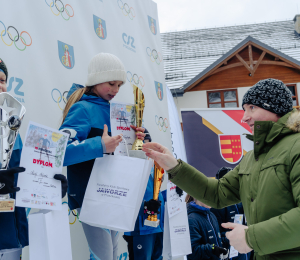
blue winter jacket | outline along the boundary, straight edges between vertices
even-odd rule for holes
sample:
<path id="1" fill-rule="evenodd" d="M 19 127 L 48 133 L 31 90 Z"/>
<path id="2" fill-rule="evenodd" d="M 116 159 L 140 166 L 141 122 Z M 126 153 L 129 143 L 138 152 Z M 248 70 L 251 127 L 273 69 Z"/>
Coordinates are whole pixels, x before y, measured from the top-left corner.
<path id="1" fill-rule="evenodd" d="M 101 141 L 101 137 L 103 134 L 104 123 L 108 126 L 109 136 L 110 134 L 110 103 L 102 98 L 92 95 L 88 95 L 84 94 L 78 102 L 72 105 L 66 118 L 60 129 L 61 130 L 70 134 L 66 150 L 64 161 L 64 166 L 67 166 L 68 188 L 68 201 L 70 209 L 74 209 L 81 208 L 85 192 L 93 166 L 95 158 L 103 157 L 103 149 Z"/>
<path id="2" fill-rule="evenodd" d="M 221 230 L 221 235 L 224 236 L 226 232 L 231 231 L 230 229 L 226 229 L 221 226 L 222 223 L 231 222 L 233 223 L 234 222 L 234 218 L 236 214 L 244 214 L 244 210 L 241 202 L 238 204 L 232 205 L 224 208 L 222 209 L 215 209 L 211 208 L 211 212 L 216 216 L 219 224 L 220 232 Z M 251 253 L 247 253 L 249 254 L 240 254 L 237 256 L 230 259 L 234 260 L 249 260 L 250 258 Z M 245 217 L 242 224 L 246 225 L 245 221 Z M 230 244 L 228 247 L 229 250 L 230 246 Z"/>
<path id="3" fill-rule="evenodd" d="M 187 206 L 190 235 L 191 240 L 192 254 L 187 256 L 188 260 L 201 260 L 203 259 L 216 260 L 220 259 L 218 257 L 212 254 L 212 245 L 214 244 L 217 246 L 226 248 L 229 242 L 225 237 L 221 237 L 217 220 L 214 214 L 210 210 L 210 209 L 199 206 L 193 202 L 190 202 Z"/>
<path id="4" fill-rule="evenodd" d="M 165 205 L 166 197 L 165 191 L 159 193 L 159 197 L 158 198 L 161 202 L 161 206 L 159 210 L 158 217 L 160 221 L 160 225 L 156 228 L 145 225 L 144 226 L 144 221 L 147 219 L 148 215 L 147 213 L 144 213 L 144 203 L 142 203 L 135 225 L 134 231 L 130 232 L 125 232 L 125 235 L 130 236 L 144 235 L 163 232 L 164 228 L 164 209 Z M 154 176 L 154 167 L 153 167 L 150 175 L 148 181 L 146 190 L 144 196 L 143 200 L 146 201 L 153 199 Z"/>
<path id="5" fill-rule="evenodd" d="M 26 212 L 24 207 L 15 207 L 15 211 L 7 213 L 0 213 L 0 250 L 16 248 L 23 247 L 27 246 L 29 244 L 28 231 L 28 225 L 26 216 Z M 18 135 L 14 146 L 11 158 L 9 164 L 9 168 L 15 167 L 19 166 L 20 162 L 22 147 L 22 142 L 20 136 Z M 15 186 L 17 186 L 18 172 L 15 175 Z M 15 198 L 16 194 L 10 194 L 11 198 Z"/>

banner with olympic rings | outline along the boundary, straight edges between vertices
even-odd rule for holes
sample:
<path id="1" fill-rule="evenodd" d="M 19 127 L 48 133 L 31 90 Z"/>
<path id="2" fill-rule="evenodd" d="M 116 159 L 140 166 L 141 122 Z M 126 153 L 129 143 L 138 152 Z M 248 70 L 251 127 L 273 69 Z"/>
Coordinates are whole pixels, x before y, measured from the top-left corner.
<path id="1" fill-rule="evenodd" d="M 20 1 L 19 0 L 1 1 L 0 8 L 0 56 L 8 66 L 8 75 L 7 86 L 8 92 L 21 102 L 26 108 L 26 114 L 20 131 L 21 137 L 24 137 L 29 120 L 51 127 L 59 128 L 62 118 L 62 113 L 67 102 L 68 92 L 73 83 L 85 85 L 87 78 L 87 70 L 90 59 L 99 52 L 106 52 L 114 54 L 121 59 L 125 66 L 127 79 L 115 98 L 115 102 L 133 103 L 133 86 L 139 87 L 145 95 L 145 106 L 143 124 L 148 130 L 154 142 L 158 142 L 172 150 L 170 127 L 162 51 L 157 9 L 157 5 L 151 0 L 96 0 L 82 1 L 60 0 Z M 78 214 L 75 210 L 69 212 L 70 225 L 73 255 L 74 260 L 89 259 L 89 249 L 79 219 Z M 124 260 L 127 255 L 127 245 L 120 235 L 118 260 Z M 26 247 L 23 253 L 23 260 L 29 260 Z M 167 188 L 164 183 L 162 189 Z"/>

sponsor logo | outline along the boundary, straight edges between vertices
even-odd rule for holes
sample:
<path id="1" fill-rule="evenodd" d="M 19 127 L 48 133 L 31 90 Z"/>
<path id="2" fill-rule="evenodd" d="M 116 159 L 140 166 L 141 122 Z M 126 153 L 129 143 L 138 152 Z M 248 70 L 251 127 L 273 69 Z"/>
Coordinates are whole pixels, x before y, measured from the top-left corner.
<path id="1" fill-rule="evenodd" d="M 125 33 L 122 34 L 123 43 L 123 47 L 128 48 L 126 49 L 133 51 L 131 52 L 136 52 L 136 48 L 134 44 L 135 40 L 132 36 L 130 36 Z"/>
<path id="2" fill-rule="evenodd" d="M 102 187 L 98 189 L 97 192 L 104 193 L 113 194 L 111 195 L 116 195 L 120 196 L 127 197 L 127 192 L 125 191 L 121 191 L 117 189 L 103 188 Z"/>
<path id="3" fill-rule="evenodd" d="M 101 18 L 94 15 L 93 16 L 94 30 L 96 34 L 100 39 L 105 40 L 107 37 L 107 33 L 106 24 L 105 20 L 104 20 Z"/>
<path id="4" fill-rule="evenodd" d="M 53 0 L 52 2 L 48 0 L 45 0 L 45 2 L 48 6 L 53 14 L 53 15 L 57 16 L 61 15 L 62 18 L 67 21 L 72 17 L 74 17 L 74 10 L 71 5 L 68 4 L 64 5 L 65 4 L 61 1 L 63 0 Z M 49 5 L 47 1 L 51 2 Z"/>
<path id="5" fill-rule="evenodd" d="M 152 51 L 150 47 L 147 47 L 146 50 L 146 52 L 152 62 L 154 62 L 158 65 L 160 65 L 162 61 L 162 56 L 160 52 L 156 52 L 158 51 L 156 49 L 152 49 Z"/>
<path id="6" fill-rule="evenodd" d="M 64 67 L 68 69 L 72 69 L 74 67 L 75 63 L 74 50 L 73 46 L 72 46 L 60 41 L 58 41 L 58 52 L 59 58 L 61 62 L 61 63 Z"/>
<path id="7" fill-rule="evenodd" d="M 33 163 L 36 164 L 45 166 L 53 168 L 53 167 L 52 163 L 43 161 L 44 160 L 33 159 Z"/>
<path id="8" fill-rule="evenodd" d="M 28 199 L 22 199 L 22 202 L 25 203 L 30 203 L 30 200 Z"/>
<path id="9" fill-rule="evenodd" d="M 133 88 L 133 86 L 136 86 L 140 88 L 143 88 L 145 85 L 145 81 L 143 77 L 141 76 L 139 76 L 135 73 L 133 73 L 129 71 L 127 71 L 127 79 Z"/>
<path id="10" fill-rule="evenodd" d="M 150 30 L 152 33 L 152 34 L 156 35 L 157 33 L 157 31 L 156 20 L 149 16 L 148 17 L 148 22 Z"/>
<path id="11" fill-rule="evenodd" d="M 159 100 L 162 101 L 163 99 L 163 95 L 164 97 L 163 92 L 163 87 L 162 83 L 160 83 L 156 81 L 155 80 L 155 84 L 156 94 Z"/>
<path id="12" fill-rule="evenodd" d="M 19 32 L 14 26 L 10 26 L 6 27 L 4 23 L 1 20 L 0 22 L 0 27 L 2 23 L 3 28 L 1 30 L 0 28 L 0 33 L 1 39 L 4 44 L 9 47 L 13 45 L 20 51 L 23 51 L 28 47 L 32 45 L 32 40 L 31 35 L 26 31 L 22 31 L 20 34 Z"/>
<path id="13" fill-rule="evenodd" d="M 138 249 L 142 249 L 142 245 L 139 244 L 137 247 Z"/>
<path id="14" fill-rule="evenodd" d="M 164 118 L 160 116 L 155 115 L 155 122 L 158 127 L 160 131 L 166 132 L 167 128 L 169 127 L 169 123 L 167 118 Z"/>
<path id="15" fill-rule="evenodd" d="M 134 19 L 136 15 L 135 10 L 126 3 L 122 3 L 124 2 L 121 0 L 117 0 L 117 3 L 122 12 L 125 17 L 126 15 L 129 19 L 133 20 Z"/>
<path id="16" fill-rule="evenodd" d="M 9 94 L 11 94 L 21 103 L 25 103 L 24 98 L 24 92 L 20 91 L 20 89 L 23 85 L 23 80 L 21 78 L 11 77 L 8 81 L 7 93 L 8 92 L 14 92 Z"/>
<path id="17" fill-rule="evenodd" d="M 130 131 L 130 127 L 117 126 L 117 130 Z"/>
<path id="18" fill-rule="evenodd" d="M 175 233 L 186 232 L 186 228 L 184 227 L 182 228 L 177 228 L 175 229 Z"/>
<path id="19" fill-rule="evenodd" d="M 242 145 L 241 140 L 241 136 L 239 135 L 226 135 L 220 134 L 218 135 L 219 141 L 219 145 L 221 157 L 228 163 L 233 164 L 235 164 L 241 160 L 243 155 Z"/>

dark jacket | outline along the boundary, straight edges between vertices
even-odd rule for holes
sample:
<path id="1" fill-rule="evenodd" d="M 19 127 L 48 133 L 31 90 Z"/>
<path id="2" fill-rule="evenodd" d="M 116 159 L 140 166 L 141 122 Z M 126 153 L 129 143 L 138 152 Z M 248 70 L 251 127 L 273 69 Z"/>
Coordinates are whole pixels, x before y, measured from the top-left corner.
<path id="1" fill-rule="evenodd" d="M 103 149 L 101 139 L 103 132 L 104 124 L 108 125 L 108 130 L 110 135 L 110 103 L 102 98 L 91 95 L 84 94 L 78 102 L 72 105 L 66 118 L 60 129 L 61 130 L 70 134 L 70 136 L 66 150 L 64 161 L 64 166 L 67 166 L 68 188 L 68 202 L 71 210 L 81 208 L 85 192 L 94 163 L 96 157 L 103 157 Z"/>
<path id="2" fill-rule="evenodd" d="M 224 247 L 224 248 L 228 246 L 228 241 L 226 238 L 222 238 L 219 229 L 218 223 L 216 218 L 214 214 L 210 210 L 210 209 L 199 206 L 193 202 L 190 202 L 187 206 L 190 234 L 192 250 L 192 254 L 187 256 L 188 260 L 199 260 L 203 259 L 216 260 L 220 259 L 218 257 L 212 254 L 212 245 L 214 244 L 220 247 Z"/>
<path id="3" fill-rule="evenodd" d="M 26 212 L 24 207 L 15 207 L 15 211 L 6 213 L 0 213 L 0 250 L 9 249 L 28 246 L 29 243 L 28 234 L 28 224 L 26 216 Z M 12 156 L 9 163 L 9 168 L 15 167 L 19 166 L 22 148 L 22 142 L 20 136 L 18 135 L 13 149 Z M 15 174 L 15 187 L 17 184 L 18 174 Z M 15 199 L 15 193 L 9 195 Z"/>
<path id="4" fill-rule="evenodd" d="M 211 208 L 211 212 L 215 215 L 218 221 L 221 234 L 222 237 L 225 237 L 225 233 L 232 230 L 226 229 L 221 226 L 222 223 L 232 222 L 233 224 L 236 213 L 237 214 L 244 214 L 242 203 L 237 204 L 226 207 L 222 209 L 217 209 Z M 230 259 L 234 260 L 249 260 L 251 252 L 247 254 L 240 254 L 237 256 Z M 244 215 L 243 221 L 243 225 L 246 225 L 245 219 Z M 230 246 L 226 249 L 230 249 Z"/>

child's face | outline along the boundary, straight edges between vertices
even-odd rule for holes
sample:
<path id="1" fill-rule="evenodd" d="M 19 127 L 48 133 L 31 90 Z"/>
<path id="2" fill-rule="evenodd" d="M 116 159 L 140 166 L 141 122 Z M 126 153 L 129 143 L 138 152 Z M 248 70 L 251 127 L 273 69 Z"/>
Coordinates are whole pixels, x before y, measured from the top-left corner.
<path id="1" fill-rule="evenodd" d="M 120 86 L 124 83 L 121 81 L 111 81 L 109 82 L 101 83 L 94 86 L 93 91 L 96 95 L 108 101 L 112 100 L 116 95 L 119 91 Z"/>
<path id="2" fill-rule="evenodd" d="M 5 92 L 7 91 L 6 80 L 6 76 L 1 70 L 0 75 L 0 94 L 1 92 Z"/>

